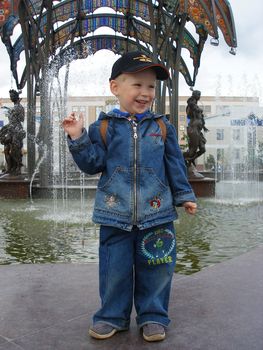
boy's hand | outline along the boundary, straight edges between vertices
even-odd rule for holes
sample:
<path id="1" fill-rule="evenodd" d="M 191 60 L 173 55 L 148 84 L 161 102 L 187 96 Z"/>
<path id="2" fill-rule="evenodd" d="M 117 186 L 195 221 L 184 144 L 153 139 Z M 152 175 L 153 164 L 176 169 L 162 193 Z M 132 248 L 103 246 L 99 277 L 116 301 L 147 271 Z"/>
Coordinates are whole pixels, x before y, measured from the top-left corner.
<path id="1" fill-rule="evenodd" d="M 183 206 L 185 209 L 185 210 L 188 214 L 192 214 L 192 215 L 196 213 L 197 208 L 197 204 L 194 202 L 185 202 L 184 201 Z"/>
<path id="2" fill-rule="evenodd" d="M 82 113 L 80 113 L 78 120 L 75 112 L 72 112 L 71 114 L 62 121 L 61 125 L 64 129 L 64 130 L 73 140 L 78 138 L 81 136 L 84 125 L 84 118 Z"/>

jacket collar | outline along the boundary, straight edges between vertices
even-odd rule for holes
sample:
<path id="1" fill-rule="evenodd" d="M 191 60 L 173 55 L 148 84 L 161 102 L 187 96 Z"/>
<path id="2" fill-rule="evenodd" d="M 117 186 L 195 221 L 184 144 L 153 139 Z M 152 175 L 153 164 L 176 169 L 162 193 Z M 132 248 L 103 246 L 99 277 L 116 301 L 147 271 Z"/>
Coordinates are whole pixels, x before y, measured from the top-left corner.
<path id="1" fill-rule="evenodd" d="M 110 118 L 108 117 L 113 118 L 121 119 L 125 118 L 125 120 L 130 114 L 126 112 L 123 112 L 117 109 L 113 109 L 113 110 L 107 113 L 103 112 L 101 112 L 98 119 L 100 120 Z M 139 120 L 146 119 L 156 119 L 162 116 L 162 115 L 155 114 L 149 110 L 141 114 L 138 115 L 139 119 Z"/>

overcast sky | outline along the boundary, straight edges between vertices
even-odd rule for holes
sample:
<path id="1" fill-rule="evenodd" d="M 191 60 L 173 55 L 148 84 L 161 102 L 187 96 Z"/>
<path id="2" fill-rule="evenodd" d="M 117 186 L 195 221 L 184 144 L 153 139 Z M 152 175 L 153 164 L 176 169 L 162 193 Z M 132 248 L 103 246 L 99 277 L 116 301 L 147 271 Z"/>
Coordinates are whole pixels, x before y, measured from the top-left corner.
<path id="1" fill-rule="evenodd" d="M 220 41 L 218 47 L 210 45 L 210 38 L 208 39 L 203 52 L 201 60 L 201 64 L 197 78 L 195 88 L 201 91 L 203 96 L 206 95 L 256 96 L 260 97 L 261 104 L 263 104 L 263 47 L 262 43 L 263 33 L 263 22 L 262 18 L 263 10 L 263 4 L 262 0 L 253 0 L 249 1 L 241 0 L 229 0 L 231 5 L 235 21 L 238 45 L 236 56 L 231 55 L 222 35 L 220 34 Z M 85 60 L 74 62 L 71 69 L 69 91 L 69 95 L 109 95 L 108 83 L 111 67 L 117 57 L 111 52 L 100 51 L 93 56 L 89 57 Z M 0 70 L 0 97 L 8 97 L 8 91 L 10 87 L 15 88 L 15 84 L 12 80 L 9 68 L 9 60 L 4 45 L 0 42 L 1 61 Z M 180 80 L 179 95 L 190 95 L 191 93 L 183 78 Z M 26 96 L 25 88 L 22 95 Z"/>

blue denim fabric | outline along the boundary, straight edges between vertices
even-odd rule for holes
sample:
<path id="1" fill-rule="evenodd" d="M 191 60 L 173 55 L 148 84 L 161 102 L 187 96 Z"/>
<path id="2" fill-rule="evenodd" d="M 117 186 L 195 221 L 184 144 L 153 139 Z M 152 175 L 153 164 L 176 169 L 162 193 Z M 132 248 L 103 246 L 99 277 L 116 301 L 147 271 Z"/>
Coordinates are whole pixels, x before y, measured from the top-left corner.
<path id="1" fill-rule="evenodd" d="M 175 232 L 173 222 L 163 225 L 143 230 L 136 228 L 129 232 L 113 227 L 101 226 L 100 237 L 100 246 L 99 250 L 100 260 L 99 270 L 100 286 L 101 308 L 93 317 L 94 323 L 102 321 L 111 325 L 121 330 L 129 328 L 130 320 L 130 316 L 133 304 L 133 296 L 137 316 L 136 321 L 140 327 L 149 322 L 161 323 L 164 327 L 168 325 L 170 321 L 168 317 L 168 307 L 172 278 L 174 271 L 176 260 L 176 245 Z"/>
<path id="2" fill-rule="evenodd" d="M 197 201 L 187 178 L 184 159 L 178 144 L 174 126 L 165 118 L 149 112 L 138 122 L 136 130 L 137 139 L 134 135 L 134 124 L 124 116 L 117 113 L 111 112 L 107 114 L 102 113 L 97 121 L 90 126 L 88 134 L 85 128 L 80 138 L 73 141 L 68 138 L 69 148 L 76 163 L 81 170 L 89 174 L 102 173 L 97 187 L 93 217 L 93 221 L 99 224 L 112 226 L 131 231 L 134 225 L 142 229 L 151 227 L 175 220 L 177 216 L 175 206 L 179 206 L 186 201 Z M 101 120 L 106 118 L 109 120 L 107 132 L 107 147 L 103 143 L 100 133 L 100 126 Z M 162 137 L 162 132 L 156 120 L 161 117 L 165 123 L 167 134 L 165 142 Z"/>

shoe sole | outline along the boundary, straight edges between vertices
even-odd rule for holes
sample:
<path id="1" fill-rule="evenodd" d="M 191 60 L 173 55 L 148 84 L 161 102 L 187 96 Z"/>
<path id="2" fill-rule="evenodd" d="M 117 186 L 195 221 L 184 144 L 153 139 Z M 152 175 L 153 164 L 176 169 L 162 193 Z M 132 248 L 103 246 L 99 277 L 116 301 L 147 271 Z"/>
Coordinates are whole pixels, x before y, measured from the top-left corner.
<path id="1" fill-rule="evenodd" d="M 165 333 L 159 334 L 155 334 L 148 336 L 143 333 L 143 337 L 146 341 L 151 342 L 161 341 L 165 339 Z"/>
<path id="2" fill-rule="evenodd" d="M 110 333 L 105 334 L 101 334 L 97 333 L 91 329 L 89 329 L 89 335 L 94 338 L 97 339 L 107 339 L 113 336 L 113 335 L 117 333 L 117 329 L 113 329 Z"/>

